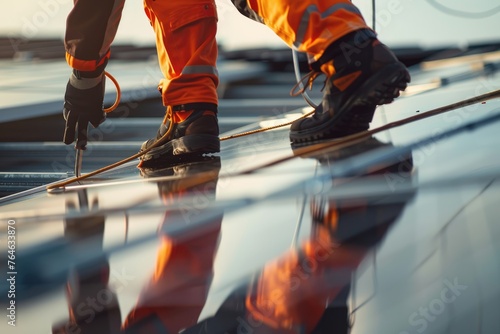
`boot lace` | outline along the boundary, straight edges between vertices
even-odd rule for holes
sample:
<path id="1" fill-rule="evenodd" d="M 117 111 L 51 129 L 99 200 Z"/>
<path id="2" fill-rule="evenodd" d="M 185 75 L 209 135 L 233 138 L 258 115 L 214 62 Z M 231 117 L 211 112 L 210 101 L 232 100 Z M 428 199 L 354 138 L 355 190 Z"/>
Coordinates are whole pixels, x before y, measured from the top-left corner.
<path id="1" fill-rule="evenodd" d="M 173 114 L 173 110 L 171 106 L 168 106 L 166 112 L 163 122 L 165 124 L 167 124 L 168 121 L 168 125 L 167 130 L 161 137 L 155 141 L 158 142 L 168 138 L 171 134 L 174 128 Z"/>
<path id="2" fill-rule="evenodd" d="M 290 95 L 294 97 L 303 94 L 306 90 L 307 89 L 312 90 L 313 83 L 316 78 L 321 74 L 321 72 L 313 70 L 307 74 L 300 79 L 292 88 L 290 92 Z M 324 85 L 322 89 L 323 91 L 324 87 Z"/>

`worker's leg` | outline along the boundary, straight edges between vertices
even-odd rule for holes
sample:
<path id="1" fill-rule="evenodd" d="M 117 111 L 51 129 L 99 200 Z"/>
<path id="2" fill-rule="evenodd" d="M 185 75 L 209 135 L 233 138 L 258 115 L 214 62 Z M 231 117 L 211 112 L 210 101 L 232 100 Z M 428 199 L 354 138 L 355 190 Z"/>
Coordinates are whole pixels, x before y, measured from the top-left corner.
<path id="1" fill-rule="evenodd" d="M 285 42 L 291 47 L 295 47 L 299 51 L 309 53 L 317 58 L 332 42 L 353 31 L 368 28 L 359 10 L 348 0 L 321 0 L 303 1 L 281 0 L 231 0 L 242 14 L 267 25 Z"/>
<path id="2" fill-rule="evenodd" d="M 341 137 L 368 129 L 377 105 L 391 103 L 407 85 L 410 80 L 409 74 L 405 67 L 386 46 L 378 41 L 375 34 L 366 24 L 359 10 L 349 0 L 306 0 L 302 1 L 284 0 L 232 0 L 238 9 L 245 15 L 268 26 L 290 46 L 295 48 L 299 51 L 308 53 L 312 71 L 308 79 L 310 84 L 322 71 L 327 77 L 322 104 L 316 110 L 312 117 L 298 120 L 292 124 L 290 134 L 292 142 L 297 143 L 320 139 Z"/>
<path id="3" fill-rule="evenodd" d="M 214 0 L 176 0 L 162 1 L 144 0 L 145 10 L 156 35 L 156 43 L 160 66 L 164 77 L 160 84 L 162 90 L 163 102 L 165 106 L 173 106 L 182 104 L 203 102 L 217 104 L 217 95 L 216 90 L 218 83 L 218 78 L 216 66 L 217 52 L 217 46 L 215 37 L 217 28 L 217 15 Z"/>
<path id="4" fill-rule="evenodd" d="M 161 81 L 159 87 L 162 94 L 163 103 L 167 108 L 167 113 L 155 138 L 146 141 L 141 147 L 141 151 L 150 150 L 141 157 L 143 167 L 146 161 L 150 163 L 162 162 L 173 155 L 188 154 L 201 154 L 219 152 L 220 147 L 218 135 L 217 110 L 218 99 L 217 95 L 218 75 L 216 67 L 217 53 L 216 35 L 217 25 L 217 15 L 214 0 L 170 0 L 166 1 L 144 0 L 145 10 L 156 34 L 156 42 L 159 61 L 164 77 Z"/>

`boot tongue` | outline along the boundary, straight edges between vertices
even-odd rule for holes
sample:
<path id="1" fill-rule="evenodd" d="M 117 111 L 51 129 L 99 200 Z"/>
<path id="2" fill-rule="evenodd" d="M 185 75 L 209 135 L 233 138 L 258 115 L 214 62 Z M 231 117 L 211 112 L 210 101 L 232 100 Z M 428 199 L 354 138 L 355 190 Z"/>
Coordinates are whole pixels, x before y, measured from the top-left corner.
<path id="1" fill-rule="evenodd" d="M 173 112 L 173 119 L 174 123 L 180 123 L 186 120 L 194 111 L 195 110 L 191 110 L 187 111 L 183 110 L 181 111 L 177 111 Z"/>

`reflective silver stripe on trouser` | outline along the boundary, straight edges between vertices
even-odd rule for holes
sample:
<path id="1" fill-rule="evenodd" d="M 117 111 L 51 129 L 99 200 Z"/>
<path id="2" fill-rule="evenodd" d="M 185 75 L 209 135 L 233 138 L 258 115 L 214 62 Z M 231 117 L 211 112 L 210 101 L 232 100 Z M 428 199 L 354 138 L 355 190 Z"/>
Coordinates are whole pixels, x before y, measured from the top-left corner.
<path id="1" fill-rule="evenodd" d="M 309 23 L 309 18 L 311 14 L 315 12 L 320 13 L 321 20 L 331 15 L 335 12 L 342 9 L 362 16 L 361 12 L 353 5 L 348 4 L 344 3 L 339 3 L 341 4 L 336 4 L 332 6 L 322 13 L 321 14 L 319 10 L 316 5 L 311 5 L 305 10 L 298 28 L 296 36 L 296 40 L 293 45 L 298 49 L 303 43 L 305 36 Z"/>
<path id="2" fill-rule="evenodd" d="M 216 67 L 208 65 L 194 65 L 190 66 L 185 66 L 181 73 L 182 74 L 209 74 L 213 75 L 218 76 L 218 71 Z"/>

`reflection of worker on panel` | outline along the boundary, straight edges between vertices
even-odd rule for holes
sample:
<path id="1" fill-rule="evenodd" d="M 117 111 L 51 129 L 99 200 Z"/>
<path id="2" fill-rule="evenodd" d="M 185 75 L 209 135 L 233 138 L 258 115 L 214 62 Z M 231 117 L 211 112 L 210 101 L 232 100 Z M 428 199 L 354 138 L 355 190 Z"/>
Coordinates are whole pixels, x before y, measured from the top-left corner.
<path id="1" fill-rule="evenodd" d="M 218 243 L 222 214 L 215 215 L 216 218 L 204 222 L 203 227 L 191 230 L 177 238 L 168 236 L 161 231 L 170 224 L 188 224 L 204 218 L 215 198 L 215 192 L 221 160 L 217 157 L 207 159 L 200 163 L 194 163 L 157 170 L 141 169 L 144 177 L 172 176 L 172 179 L 158 182 L 159 195 L 166 206 L 176 205 L 180 208 L 166 210 L 164 220 L 159 230 L 160 243 L 154 275 L 139 297 L 137 304 L 122 324 L 116 295 L 109 286 L 109 263 L 105 257 L 90 269 L 76 270 L 75 275 L 68 282 L 68 302 L 70 319 L 63 324 L 54 326 L 53 333 L 158 333 L 168 332 L 177 333 L 182 329 L 196 324 L 205 302 L 211 280 L 213 261 Z M 100 216 L 98 220 L 78 219 L 65 222 L 66 237 L 74 241 L 83 243 L 91 241 L 102 250 L 102 241 L 104 230 L 104 217 Z M 80 305 L 86 305 L 90 299 L 97 307 L 91 307 L 92 315 Z M 104 293 L 107 299 L 105 303 L 99 303 L 99 296 Z"/>
<path id="2" fill-rule="evenodd" d="M 103 255 L 97 260 L 93 262 L 91 268 L 83 267 L 76 267 L 68 278 L 66 289 L 69 312 L 69 320 L 53 326 L 52 333 L 117 333 L 121 322 L 121 315 L 116 294 L 109 286 L 110 270 L 108 258 Z M 105 216 L 98 213 L 98 199 L 94 199 L 91 207 L 89 207 L 87 189 L 78 190 L 79 208 L 72 200 L 66 203 L 68 214 L 74 214 L 79 212 L 89 214 L 91 210 L 97 212 L 82 218 L 66 218 L 64 224 L 64 236 L 70 247 L 77 249 L 84 246 L 95 251 L 102 251 L 105 226 Z"/>
<path id="3" fill-rule="evenodd" d="M 266 265 L 258 277 L 249 288 L 246 300 L 247 311 L 244 324 L 251 327 L 257 333 L 348 333 L 350 324 L 347 301 L 353 273 L 370 250 L 384 238 L 388 230 L 401 213 L 407 201 L 412 197 L 413 193 L 406 195 L 390 193 L 369 199 L 362 196 L 341 200 L 329 198 L 333 193 L 312 197 L 311 208 L 313 229 L 310 238 L 294 249 Z M 349 148 L 328 154 L 320 154 L 317 158 L 322 165 L 335 167 L 335 161 L 370 150 L 387 146 L 374 139 L 369 139 L 361 143 Z M 386 166 L 372 166 L 372 171 L 366 174 L 372 176 L 382 176 L 386 177 L 393 173 L 406 183 L 411 182 L 410 174 L 406 173 L 403 179 L 401 171 L 411 172 L 411 156 L 396 163 Z M 348 180 L 332 179 L 332 190 L 337 182 L 348 182 Z"/>
<path id="4" fill-rule="evenodd" d="M 196 324 L 205 303 L 213 273 L 213 262 L 218 244 L 222 214 L 218 214 L 212 219 L 205 220 L 210 215 L 209 209 L 215 200 L 215 194 L 219 171 L 221 166 L 220 159 L 217 157 L 200 163 L 181 165 L 166 170 L 181 178 L 168 181 L 160 181 L 158 185 L 160 196 L 166 205 L 173 204 L 181 208 L 166 211 L 163 225 L 159 230 L 161 243 L 158 252 L 154 274 L 150 282 L 142 291 L 137 304 L 127 317 L 123 326 L 126 333 L 177 333 Z M 168 224 L 181 222 L 187 224 L 193 223 L 198 219 L 204 219 L 203 225 L 191 230 L 178 237 L 172 237 L 161 232 Z M 142 170 L 148 176 L 165 176 L 164 171 Z"/>
<path id="5" fill-rule="evenodd" d="M 366 198 L 335 199 L 330 192 L 314 196 L 311 201 L 312 229 L 310 237 L 295 248 L 268 263 L 252 278 L 233 292 L 223 303 L 214 315 L 198 322 L 199 317 L 205 303 L 213 272 L 213 262 L 218 242 L 222 215 L 205 221 L 201 229 L 193 229 L 177 238 L 160 234 L 161 241 L 154 275 L 142 291 L 137 303 L 120 328 L 119 311 L 115 302 L 95 316 L 96 321 L 77 317 L 75 306 L 106 285 L 107 281 L 92 284 L 93 280 L 80 280 L 81 287 L 69 294 L 73 301 L 70 306 L 71 319 L 65 328 L 77 328 L 89 333 L 199 333 L 349 333 L 349 312 L 347 302 L 353 273 L 369 251 L 379 244 L 402 211 L 407 201 L 413 196 L 413 192 L 395 194 L 391 191 L 381 196 Z M 182 203 L 184 199 L 199 201 L 199 196 L 203 197 L 205 203 L 213 202 L 220 163 L 217 159 L 210 162 L 176 167 L 159 172 L 145 170 L 150 176 L 169 175 L 185 176 L 158 183 L 160 194 L 165 204 Z M 346 150 L 322 154 L 316 158 L 324 166 L 332 165 L 350 155 L 386 146 L 373 138 Z M 410 173 L 402 177 L 400 172 L 411 169 L 411 156 L 397 163 L 388 165 L 373 166 L 368 175 L 390 177 L 391 173 L 397 174 L 399 179 L 411 182 Z M 173 210 L 168 209 L 162 226 L 183 220 L 187 211 L 179 209 Z M 200 207 L 189 213 L 190 220 L 209 216 L 208 211 Z M 332 190 L 337 183 L 349 182 L 349 178 L 331 178 Z M 94 278 L 101 277 L 102 268 L 94 272 Z"/>

